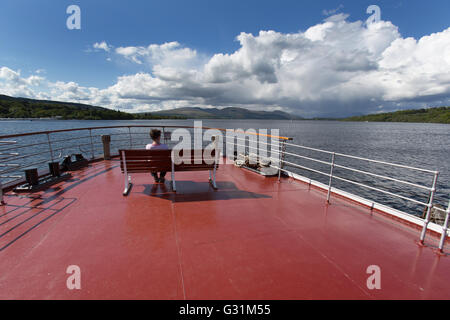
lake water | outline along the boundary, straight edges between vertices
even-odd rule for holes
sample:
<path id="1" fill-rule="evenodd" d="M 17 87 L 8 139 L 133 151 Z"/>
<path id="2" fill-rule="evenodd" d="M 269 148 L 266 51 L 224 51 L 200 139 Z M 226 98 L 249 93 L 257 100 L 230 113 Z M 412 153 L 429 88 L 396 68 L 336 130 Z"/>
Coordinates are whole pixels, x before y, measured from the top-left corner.
<path id="1" fill-rule="evenodd" d="M 326 121 L 247 120 L 203 120 L 203 126 L 221 128 L 232 128 L 279 129 L 280 135 L 292 137 L 295 144 L 341 153 L 439 171 L 437 202 L 446 207 L 448 203 L 450 188 L 450 125 L 442 124 L 386 123 L 377 123 Z M 131 121 L 72 121 L 35 120 L 31 121 L 0 121 L 0 135 L 16 133 L 86 127 L 124 125 L 168 125 L 193 126 L 194 120 L 153 120 Z M 337 163 L 361 169 L 367 169 L 380 174 L 430 186 L 432 181 L 432 175 L 417 173 L 406 170 L 371 164 L 337 157 Z M 356 174 L 343 169 L 336 169 L 336 175 L 380 187 L 426 202 L 428 196 L 427 192 L 409 188 L 387 180 L 382 180 Z M 335 180 L 336 186 L 397 208 L 413 210 L 415 214 L 419 214 L 423 208 L 354 185 Z M 288 156 L 286 160 L 316 169 L 329 171 L 329 167 L 293 158 Z M 288 151 L 329 161 L 330 156 L 312 152 L 307 152 L 288 146 Z M 308 171 L 292 168 L 293 171 L 328 184 L 328 178 Z M 143 147 L 147 141 L 147 138 L 144 134 L 142 142 Z"/>

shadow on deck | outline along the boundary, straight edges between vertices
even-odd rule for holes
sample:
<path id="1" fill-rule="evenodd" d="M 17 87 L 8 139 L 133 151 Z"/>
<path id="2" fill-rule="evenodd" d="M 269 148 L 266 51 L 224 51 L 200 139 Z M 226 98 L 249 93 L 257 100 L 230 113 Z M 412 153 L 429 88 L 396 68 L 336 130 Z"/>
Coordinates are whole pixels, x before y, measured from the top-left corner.
<path id="1" fill-rule="evenodd" d="M 177 183 L 177 193 L 173 192 L 171 188 L 165 184 L 145 184 L 142 193 L 149 196 L 172 201 L 173 203 L 188 202 L 209 201 L 224 200 L 247 199 L 272 198 L 268 195 L 260 194 L 243 190 L 239 190 L 235 183 L 225 181 L 221 182 L 217 182 L 217 190 L 215 190 L 211 187 L 209 182 L 200 182 L 185 180 L 175 182 Z M 165 183 L 170 184 L 170 181 Z"/>

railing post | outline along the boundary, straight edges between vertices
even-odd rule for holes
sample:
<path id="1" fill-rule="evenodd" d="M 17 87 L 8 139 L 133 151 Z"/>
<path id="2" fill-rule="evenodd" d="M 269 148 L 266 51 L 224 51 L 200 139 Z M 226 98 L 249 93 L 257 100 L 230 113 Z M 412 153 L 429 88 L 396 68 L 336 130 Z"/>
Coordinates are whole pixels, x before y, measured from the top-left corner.
<path id="1" fill-rule="evenodd" d="M 54 162 L 53 154 L 52 145 L 51 147 L 51 142 L 50 138 L 49 133 L 45 134 L 47 135 L 47 137 L 49 149 L 51 162 Z"/>
<path id="2" fill-rule="evenodd" d="M 331 190 L 332 183 L 333 171 L 335 163 L 335 153 L 333 153 L 332 156 L 330 171 L 330 176 L 328 189 L 327 198 L 327 203 L 329 203 L 330 202 Z"/>
<path id="3" fill-rule="evenodd" d="M 430 197 L 429 202 L 427 206 L 427 213 L 425 219 L 423 228 L 420 237 L 420 243 L 424 245 L 424 242 L 428 225 L 430 221 L 431 215 L 431 210 L 433 205 L 434 197 L 436 190 L 437 181 L 439 173 L 438 171 L 435 171 L 434 175 L 433 180 Z"/>
<path id="4" fill-rule="evenodd" d="M 94 149 L 93 140 L 92 133 L 92 129 L 89 129 L 90 138 L 91 150 L 91 159 L 94 159 L 95 158 Z"/>
<path id="5" fill-rule="evenodd" d="M 5 203 L 3 197 L 3 188 L 1 178 L 0 179 L 0 205 L 5 205 Z"/>
<path id="6" fill-rule="evenodd" d="M 124 189 L 123 194 L 124 196 L 127 195 L 130 190 L 130 178 L 128 175 L 125 151 L 122 150 L 122 162 L 124 173 Z"/>
<path id="7" fill-rule="evenodd" d="M 281 176 L 281 169 L 283 169 L 283 165 L 284 159 L 285 154 L 284 154 L 286 147 L 285 141 L 283 140 L 280 148 L 279 161 L 278 179 L 278 182 L 280 182 Z"/>
<path id="8" fill-rule="evenodd" d="M 439 245 L 439 250 L 442 254 L 447 234 L 448 230 L 448 226 L 450 213 L 450 199 L 449 202 L 446 212 L 446 216 L 444 224 L 443 223 L 442 233 Z"/>
<path id="9" fill-rule="evenodd" d="M 110 148 L 111 136 L 109 135 L 102 135 L 101 137 L 103 145 L 103 149 L 104 159 L 106 160 L 110 160 L 111 158 L 110 152 Z"/>
<path id="10" fill-rule="evenodd" d="M 128 127 L 129 135 L 130 145 L 130 149 L 134 148 L 133 147 L 132 138 L 131 132 L 131 128 L 129 127 Z"/>
<path id="11" fill-rule="evenodd" d="M 166 144 L 165 128 L 166 127 L 162 127 L 162 131 L 163 139 L 164 144 Z"/>
<path id="12" fill-rule="evenodd" d="M 218 160 L 220 160 L 219 156 L 220 156 L 218 151 L 218 136 L 214 136 L 213 135 L 212 140 L 214 144 L 214 160 L 213 175 L 213 179 L 212 183 L 214 188 L 217 189 L 216 180 L 216 176 L 217 166 Z"/>

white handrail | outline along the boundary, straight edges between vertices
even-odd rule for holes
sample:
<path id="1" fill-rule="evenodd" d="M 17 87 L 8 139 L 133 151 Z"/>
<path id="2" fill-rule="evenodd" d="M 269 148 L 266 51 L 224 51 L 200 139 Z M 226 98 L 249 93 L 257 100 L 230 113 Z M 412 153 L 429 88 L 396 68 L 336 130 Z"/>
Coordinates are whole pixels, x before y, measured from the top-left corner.
<path id="1" fill-rule="evenodd" d="M 449 219 L 450 213 L 450 199 L 449 202 L 446 212 L 446 214 L 445 221 L 442 227 L 442 233 L 441 238 L 439 244 L 439 250 L 442 254 L 444 246 L 448 230 Z"/>
<path id="2" fill-rule="evenodd" d="M 321 171 L 304 166 L 290 162 L 285 160 L 281 160 L 281 162 L 283 162 L 292 166 L 302 169 L 317 173 L 328 177 L 331 176 L 327 173 L 321 172 Z M 275 158 L 271 158 L 269 159 L 273 159 Z M 277 169 L 281 169 L 279 168 L 277 167 Z M 277 160 L 278 162 L 278 159 Z"/>
<path id="3" fill-rule="evenodd" d="M 419 188 L 425 189 L 426 190 L 431 191 L 431 188 L 413 183 L 401 180 L 386 176 L 382 175 L 375 174 L 373 173 L 360 170 L 344 166 L 336 164 L 335 163 L 335 167 L 338 167 L 344 169 L 349 170 L 360 173 L 376 177 L 393 181 L 405 184 Z"/>
<path id="4" fill-rule="evenodd" d="M 290 143 L 286 143 L 286 145 L 300 148 L 309 150 L 314 151 L 330 154 L 333 154 L 333 152 L 320 149 L 298 145 Z"/>
<path id="5" fill-rule="evenodd" d="M 403 196 L 381 189 L 369 186 L 352 180 L 347 179 L 337 176 L 333 176 L 333 178 L 339 179 L 339 180 L 357 185 L 363 187 L 376 191 L 380 192 L 405 200 L 413 202 L 417 204 L 427 206 L 428 204 L 414 199 Z"/>
<path id="6" fill-rule="evenodd" d="M 340 156 L 359 160 L 367 161 L 375 163 L 383 164 L 402 168 L 420 171 L 430 173 L 435 173 L 435 171 L 431 170 L 425 169 L 409 166 L 383 161 L 371 159 L 340 153 L 335 153 L 336 156 Z M 303 146 L 290 143 L 286 143 L 286 145 L 305 149 L 320 152 L 329 154 L 333 154 L 334 152 L 324 150 L 320 149 Z"/>
<path id="7" fill-rule="evenodd" d="M 396 182 L 404 184 L 429 191 L 432 191 L 432 188 L 425 186 L 402 180 L 382 175 L 345 166 L 330 162 L 328 162 L 297 154 L 284 151 L 284 155 L 285 154 L 308 160 L 326 165 L 333 165 L 336 167 L 348 170 L 367 175 Z M 329 174 L 310 168 L 303 166 L 284 160 L 281 161 L 292 166 L 297 167 L 304 169 L 324 175 L 329 176 Z M 254 150 L 259 150 L 259 148 L 256 148 L 249 145 L 248 146 L 231 142 L 226 142 L 227 144 L 231 144 L 244 147 L 247 147 Z M 272 151 L 276 153 L 281 153 L 278 151 L 274 150 Z M 286 145 L 294 145 L 290 143 L 286 143 Z M 429 172 L 434 173 L 435 171 L 429 170 Z M 343 155 L 341 154 L 335 153 L 337 155 Z M 408 167 L 414 169 L 414 167 Z M 244 140 L 243 138 L 239 140 Z M 334 153 L 330 153 L 333 155 Z M 396 164 L 392 164 L 396 166 Z"/>
<path id="8" fill-rule="evenodd" d="M 345 157 L 359 160 L 388 165 L 407 169 L 415 170 L 428 173 L 435 173 L 436 171 L 420 168 L 393 163 L 384 161 L 371 159 L 362 157 L 355 156 L 342 153 L 334 152 L 321 149 L 304 146 L 291 143 L 285 142 L 285 145 L 304 149 L 323 153 L 330 154 L 330 155 L 334 154 L 337 156 Z M 267 143 L 260 141 L 257 142 L 263 144 L 268 145 L 272 145 L 272 143 Z M 236 139 L 242 140 L 246 140 L 240 138 L 236 137 Z M 295 154 L 290 154 L 293 155 L 297 155 Z"/>
<path id="9" fill-rule="evenodd" d="M 427 207 L 427 214 L 425 219 L 421 218 L 416 218 L 424 223 L 422 234 L 420 238 L 423 243 L 430 219 L 430 210 L 433 205 L 434 197 L 436 190 L 436 183 L 438 172 L 433 170 L 423 169 L 405 165 L 370 159 L 340 153 L 336 153 L 319 149 L 302 146 L 287 142 L 283 142 L 283 146 L 291 146 L 309 150 L 316 151 L 332 155 L 332 161 L 330 162 L 290 152 L 285 151 L 284 147 L 279 150 L 274 149 L 270 151 L 272 155 L 268 159 L 279 163 L 278 167 L 272 164 L 268 165 L 278 170 L 279 174 L 283 171 L 289 174 L 293 174 L 293 172 L 282 168 L 284 164 L 296 168 L 305 170 L 325 176 L 329 178 L 327 201 L 329 201 L 332 189 L 332 181 L 334 177 L 338 180 L 365 188 L 416 204 Z M 353 159 L 367 161 L 394 167 L 401 168 L 434 174 L 433 185 L 430 187 L 416 183 L 399 179 L 392 177 L 367 171 L 336 163 L 336 156 Z M 355 181 L 334 175 L 333 172 L 334 167 L 370 176 L 376 178 L 383 179 L 402 184 L 422 190 L 431 192 L 428 203 L 423 202 L 410 197 Z M 328 173 L 292 162 L 284 159 L 284 155 L 286 155 L 330 166 L 330 172 Z M 244 141 L 244 145 L 234 141 L 225 143 L 248 148 L 249 152 L 252 150 L 259 151 L 261 147 L 260 144 L 268 146 L 274 146 L 274 143 L 267 143 L 259 141 L 257 147 L 251 146 L 250 143 L 246 145 L 247 139 L 242 139 L 235 137 L 239 140 Z M 448 225 L 449 214 L 447 212 L 446 220 L 442 232 L 446 234 Z M 277 158 L 272 157 L 275 154 Z"/>

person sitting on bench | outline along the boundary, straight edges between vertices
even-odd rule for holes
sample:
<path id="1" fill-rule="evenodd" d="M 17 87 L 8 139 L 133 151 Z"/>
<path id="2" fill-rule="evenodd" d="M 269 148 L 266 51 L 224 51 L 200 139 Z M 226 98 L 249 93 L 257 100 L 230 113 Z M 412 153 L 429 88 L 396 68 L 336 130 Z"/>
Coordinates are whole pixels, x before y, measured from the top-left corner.
<path id="1" fill-rule="evenodd" d="M 146 145 L 146 149 L 149 150 L 167 150 L 169 149 L 167 145 L 165 144 L 161 144 L 160 141 L 161 135 L 161 131 L 156 129 L 152 129 L 150 132 L 150 136 L 153 141 L 153 143 L 149 144 Z M 158 176 L 158 172 L 153 172 L 151 173 L 154 178 L 156 183 L 164 183 L 165 179 L 166 172 L 160 172 L 159 178 Z"/>

